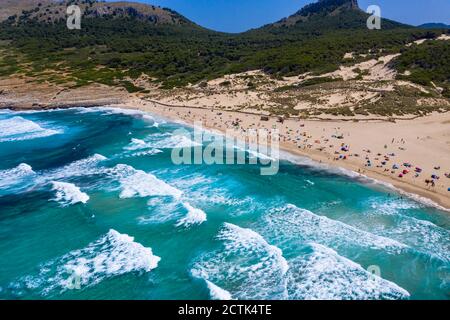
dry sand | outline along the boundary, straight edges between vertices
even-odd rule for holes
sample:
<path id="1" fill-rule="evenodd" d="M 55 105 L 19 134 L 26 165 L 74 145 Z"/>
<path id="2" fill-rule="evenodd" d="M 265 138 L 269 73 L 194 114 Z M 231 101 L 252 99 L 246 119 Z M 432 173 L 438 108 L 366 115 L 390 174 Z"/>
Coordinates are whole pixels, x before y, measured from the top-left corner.
<path id="1" fill-rule="evenodd" d="M 133 98 L 125 107 L 152 112 L 176 120 L 180 120 L 192 124 L 200 121 L 206 127 L 222 131 L 233 128 L 232 122 L 239 118 L 240 122 L 240 130 L 264 128 L 268 129 L 275 128 L 279 129 L 281 139 L 280 144 L 283 149 L 330 165 L 345 168 L 390 184 L 409 193 L 413 193 L 432 200 L 444 207 L 450 209 L 450 179 L 444 175 L 450 172 L 450 113 L 434 114 L 412 120 L 401 120 L 396 123 L 384 121 L 355 122 L 351 121 L 323 121 L 288 119 L 281 124 L 276 117 L 270 117 L 268 121 L 261 121 L 261 116 L 248 113 L 200 108 L 168 106 Z M 425 180 L 430 180 L 433 173 L 440 178 L 434 180 L 435 186 L 426 185 Z M 422 170 L 420 174 L 415 173 L 416 166 Z M 409 172 L 399 177 L 405 169 Z M 405 163 L 411 164 L 411 167 L 404 167 Z M 348 151 L 342 151 L 343 146 L 348 148 Z M 399 169 L 393 169 L 395 164 Z"/>
<path id="2" fill-rule="evenodd" d="M 359 89 L 359 81 L 353 81 L 353 89 L 336 87 L 286 91 L 277 89 L 296 85 L 315 76 L 308 73 L 299 76 L 274 79 L 257 70 L 223 77 L 208 82 L 205 87 L 195 85 L 166 91 L 161 90 L 145 77 L 136 80 L 136 85 L 146 88 L 150 93 L 145 95 L 130 95 L 124 89 L 94 84 L 73 90 L 49 83 L 41 83 L 27 77 L 0 79 L 0 107 L 41 109 L 58 107 L 106 105 L 113 104 L 152 112 L 176 120 L 192 123 L 200 121 L 206 127 L 223 131 L 234 127 L 233 122 L 240 120 L 236 136 L 251 128 L 279 129 L 281 136 L 281 147 L 289 151 L 333 166 L 342 167 L 393 185 L 404 191 L 422 196 L 450 209 L 450 179 L 445 176 L 450 173 L 450 112 L 409 119 L 406 115 L 399 118 L 394 123 L 372 114 L 366 116 L 348 117 L 344 120 L 330 114 L 316 115 L 316 119 L 302 120 L 298 118 L 290 118 L 281 123 L 277 121 L 277 117 L 269 117 L 269 121 L 261 121 L 261 115 L 270 115 L 274 109 L 280 110 L 291 104 L 292 109 L 305 110 L 320 107 L 349 107 L 376 102 L 387 92 L 393 92 L 395 88 L 408 87 L 423 93 L 433 90 L 405 81 L 395 80 L 395 72 L 389 68 L 389 64 L 397 55 L 387 55 L 349 66 L 342 66 L 338 71 L 320 76 L 342 78 L 349 82 L 363 70 L 363 89 Z M 419 105 L 449 106 L 450 100 L 442 98 L 421 98 L 413 102 Z M 448 36 L 442 36 L 438 40 L 448 40 Z M 433 180 L 433 184 L 426 184 L 425 180 Z M 353 59 L 353 55 L 347 54 L 346 59 Z M 405 169 L 409 172 L 400 177 Z M 421 173 L 416 173 L 416 168 L 420 168 Z M 440 179 L 431 179 L 434 174 Z M 419 46 L 423 41 L 416 42 Z"/>

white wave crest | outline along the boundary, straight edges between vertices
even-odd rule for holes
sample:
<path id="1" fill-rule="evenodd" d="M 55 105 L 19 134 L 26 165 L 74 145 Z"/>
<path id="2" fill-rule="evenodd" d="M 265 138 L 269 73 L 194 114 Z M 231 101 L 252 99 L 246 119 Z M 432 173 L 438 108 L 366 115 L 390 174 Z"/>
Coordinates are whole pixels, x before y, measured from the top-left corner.
<path id="1" fill-rule="evenodd" d="M 326 164 L 315 161 L 309 158 L 297 155 L 284 151 L 280 151 L 280 158 L 295 164 L 310 167 L 311 169 L 327 171 L 328 172 L 342 176 L 346 176 L 352 178 L 366 178 L 360 174 L 353 171 L 347 169 Z"/>
<path id="2" fill-rule="evenodd" d="M 316 299 L 335 300 L 368 299 L 405 299 L 409 297 L 409 293 L 394 283 L 373 275 L 352 261 L 340 256 L 334 251 L 322 245 L 312 244 L 307 246 L 308 252 L 288 261 L 284 258 L 280 249 L 267 243 L 263 237 L 251 229 L 243 229 L 231 224 L 226 224 L 219 234 L 218 239 L 224 241 L 224 249 L 202 256 L 194 265 L 191 271 L 192 276 L 206 281 L 212 299 L 234 298 L 247 300 L 252 299 L 284 299 L 293 300 Z"/>
<path id="3" fill-rule="evenodd" d="M 120 114 L 133 116 L 134 115 L 141 115 L 145 114 L 143 111 L 132 109 L 121 108 L 109 106 L 102 106 L 100 107 L 91 107 L 85 108 L 87 107 L 73 108 L 78 111 L 77 112 L 82 114 L 85 113 L 102 113 L 106 115 Z"/>
<path id="4" fill-rule="evenodd" d="M 289 299 L 300 300 L 375 300 L 398 299 L 405 299 L 409 297 L 409 293 L 405 290 L 394 283 L 383 279 L 370 273 L 364 269 L 358 264 L 339 255 L 334 251 L 326 247 L 316 244 L 311 244 L 312 252 L 303 256 L 296 258 L 290 262 L 290 268 L 287 274 L 287 287 Z"/>
<path id="5" fill-rule="evenodd" d="M 38 124 L 30 120 L 18 116 L 7 119 L 0 120 L 0 142 L 29 140 L 37 138 L 41 138 L 46 137 L 57 134 L 61 134 L 63 132 L 60 130 L 46 129 L 42 127 Z"/>
<path id="6" fill-rule="evenodd" d="M 100 174 L 104 171 L 99 166 L 100 162 L 108 159 L 102 155 L 98 154 L 94 154 L 93 156 L 72 162 L 60 168 L 55 169 L 45 173 L 44 177 L 53 180 L 59 180 L 64 178 L 73 177 L 83 176 L 88 175 Z"/>
<path id="7" fill-rule="evenodd" d="M 188 137 L 184 135 L 173 135 L 168 138 L 162 140 L 153 144 L 157 148 L 163 149 L 164 148 L 168 149 L 183 148 L 187 148 L 198 147 L 202 145 L 201 143 L 196 142 L 192 140 Z"/>
<path id="8" fill-rule="evenodd" d="M 129 198 L 137 196 L 141 197 L 160 196 L 170 196 L 179 199 L 183 192 L 169 185 L 152 174 L 139 170 L 137 170 L 130 166 L 122 164 L 120 164 L 109 171 L 109 174 L 114 177 L 120 182 L 122 190 L 120 197 L 123 198 Z"/>
<path id="9" fill-rule="evenodd" d="M 53 181 L 53 190 L 56 191 L 56 198 L 53 200 L 61 203 L 62 206 L 66 206 L 75 204 L 80 203 L 85 203 L 89 200 L 89 196 L 85 193 L 80 190 L 76 185 L 69 183 Z"/>
<path id="10" fill-rule="evenodd" d="M 223 241 L 224 245 L 224 249 L 205 255 L 197 262 L 193 266 L 191 273 L 194 277 L 206 280 L 226 288 L 235 298 L 242 299 L 271 299 L 282 298 L 286 296 L 284 277 L 288 269 L 288 264 L 284 257 L 280 249 L 267 243 L 259 234 L 250 229 L 245 229 L 229 223 L 225 223 L 217 238 Z"/>
<path id="11" fill-rule="evenodd" d="M 54 169 L 46 170 L 35 173 L 28 164 L 21 164 L 15 168 L 6 170 L 0 170 L 0 189 L 4 188 L 8 188 L 8 192 L 16 190 L 15 186 L 19 185 L 21 189 L 32 185 L 41 187 L 46 185 L 51 182 L 68 178 L 75 177 L 98 174 L 103 174 L 107 170 L 103 167 L 99 166 L 100 162 L 108 159 L 100 154 L 96 154 L 90 157 L 72 162 L 65 166 Z"/>
<path id="12" fill-rule="evenodd" d="M 0 188 L 8 188 L 17 184 L 21 182 L 25 179 L 35 175 L 35 173 L 32 169 L 32 167 L 25 163 L 23 163 L 12 169 L 0 170 Z"/>
<path id="13" fill-rule="evenodd" d="M 207 217 L 206 213 L 202 210 L 197 208 L 192 207 L 189 203 L 183 203 L 183 205 L 188 212 L 186 216 L 178 221 L 176 225 L 177 227 L 181 226 L 188 227 L 193 226 L 191 225 L 201 224 L 207 221 Z"/>
<path id="14" fill-rule="evenodd" d="M 377 234 L 395 239 L 399 239 L 406 244 L 419 251 L 428 255 L 436 257 L 446 262 L 450 261 L 448 253 L 450 250 L 450 231 L 438 226 L 427 220 L 423 220 L 418 217 L 411 216 L 411 209 L 422 208 L 419 204 L 411 200 L 406 199 L 398 200 L 388 200 L 375 198 L 368 201 L 370 208 L 364 214 L 365 221 L 369 217 L 373 220 L 378 218 L 384 222 L 387 218 L 395 223 L 388 224 L 384 223 L 372 227 Z M 360 224 L 362 228 L 364 224 L 362 220 Z"/>
<path id="15" fill-rule="evenodd" d="M 361 248 L 381 250 L 395 254 L 409 247 L 404 244 L 392 239 L 376 235 L 356 228 L 336 220 L 330 219 L 324 216 L 319 216 L 307 210 L 299 208 L 293 205 L 287 205 L 283 207 L 270 210 L 264 218 L 264 222 L 262 228 L 275 239 L 282 242 L 298 241 L 303 242 L 315 242 L 329 247 L 338 248 Z"/>
<path id="16" fill-rule="evenodd" d="M 258 151 L 251 148 L 243 148 L 238 146 L 234 146 L 234 149 L 241 152 L 247 153 L 250 156 L 248 157 L 258 158 L 258 159 L 274 161 L 278 160 L 280 159 L 276 159 L 264 153 Z"/>
<path id="17" fill-rule="evenodd" d="M 127 153 L 126 152 L 125 157 L 135 157 L 146 156 L 155 155 L 163 152 L 163 151 L 152 147 L 154 146 L 150 143 L 140 139 L 133 138 L 128 146 L 127 146 L 123 148 L 127 151 L 135 151 L 137 152 Z"/>
<path id="18" fill-rule="evenodd" d="M 143 140 L 135 138 L 132 138 L 131 141 L 130 145 L 125 147 L 124 149 L 127 150 L 137 150 L 149 148 L 150 146 Z"/>
<path id="19" fill-rule="evenodd" d="M 227 291 L 217 286 L 211 282 L 207 280 L 205 280 L 205 281 L 210 292 L 210 295 L 213 300 L 232 300 L 232 295 Z"/>
<path id="20" fill-rule="evenodd" d="M 164 151 L 157 149 L 151 149 L 149 150 L 143 151 L 131 153 L 130 155 L 126 155 L 125 157 L 136 157 L 151 156 L 162 153 Z"/>
<path id="21" fill-rule="evenodd" d="M 104 116 L 119 114 L 124 115 L 135 117 L 139 118 L 146 122 L 151 124 L 152 127 L 158 127 L 165 122 L 161 120 L 156 121 L 155 117 L 154 117 L 146 112 L 134 109 L 128 109 L 122 108 L 105 106 L 103 107 L 78 108 L 76 108 L 79 113 L 99 113 Z"/>
<path id="22" fill-rule="evenodd" d="M 106 279 L 130 273 L 141 274 L 157 268 L 158 264 L 161 259 L 153 254 L 151 248 L 146 248 L 142 244 L 135 242 L 133 237 L 118 232 L 114 230 L 110 230 L 107 234 L 101 237 L 96 241 L 91 243 L 84 248 L 79 250 L 72 251 L 65 255 L 49 262 L 40 267 L 38 274 L 24 277 L 19 279 L 18 283 L 14 283 L 11 287 L 21 289 L 27 289 L 43 295 L 59 294 L 67 290 L 75 288 L 80 289 L 93 286 L 101 282 Z"/>

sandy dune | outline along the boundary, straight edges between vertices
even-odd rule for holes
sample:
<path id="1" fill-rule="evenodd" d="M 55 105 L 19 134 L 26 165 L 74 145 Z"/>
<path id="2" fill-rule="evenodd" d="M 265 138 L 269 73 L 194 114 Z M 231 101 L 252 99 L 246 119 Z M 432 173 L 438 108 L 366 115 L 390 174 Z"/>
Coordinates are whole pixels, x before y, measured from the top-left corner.
<path id="1" fill-rule="evenodd" d="M 239 119 L 241 124 L 237 130 L 237 135 L 250 128 L 276 128 L 280 130 L 282 148 L 330 165 L 343 167 L 391 184 L 405 191 L 421 195 L 450 209 L 450 179 L 444 175 L 450 173 L 450 113 L 432 115 L 411 120 L 402 120 L 395 123 L 383 121 L 356 122 L 348 121 L 321 121 L 289 119 L 280 124 L 275 116 L 266 121 L 261 121 L 260 115 L 246 114 L 233 111 L 220 111 L 183 107 L 170 107 L 137 99 L 129 102 L 126 106 L 156 113 L 174 119 L 180 119 L 188 123 L 201 121 L 204 126 L 222 131 L 232 128 L 234 120 Z M 434 180 L 435 185 L 426 184 L 424 180 L 431 180 L 431 175 L 436 175 L 440 178 Z M 420 168 L 420 173 L 416 173 L 416 168 Z M 342 151 L 342 147 L 346 147 L 346 151 Z"/>

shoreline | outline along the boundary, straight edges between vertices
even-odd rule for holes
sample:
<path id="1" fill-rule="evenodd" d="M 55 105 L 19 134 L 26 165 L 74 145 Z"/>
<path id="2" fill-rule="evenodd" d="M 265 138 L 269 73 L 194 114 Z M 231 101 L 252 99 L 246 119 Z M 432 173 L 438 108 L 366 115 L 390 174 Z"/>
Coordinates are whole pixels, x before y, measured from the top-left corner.
<path id="1" fill-rule="evenodd" d="M 401 194 L 413 199 L 433 206 L 448 212 L 450 211 L 450 197 L 395 178 L 390 175 L 383 174 L 367 167 L 363 167 L 354 161 L 341 161 L 338 163 L 330 159 L 330 155 L 323 152 L 311 149 L 303 149 L 297 148 L 291 143 L 280 141 L 280 151 L 284 151 L 295 156 L 304 157 L 320 164 L 324 164 L 332 168 L 349 170 L 354 173 L 369 180 L 372 179 L 384 186 L 392 189 Z M 113 107 L 130 109 L 153 113 L 174 121 L 181 121 L 192 126 L 194 121 L 187 120 L 183 117 L 173 113 L 172 107 L 162 104 L 160 108 L 155 101 L 149 102 L 139 98 L 134 97 L 125 102 L 113 103 L 104 103 L 98 102 L 80 107 Z M 23 111 L 45 111 L 61 109 L 73 108 L 78 106 L 71 105 L 48 106 L 47 107 L 39 106 L 30 108 L 26 107 L 22 108 L 15 106 L 11 108 L 2 108 L 2 110 Z M 183 107 L 177 108 L 178 113 L 185 112 L 184 116 L 191 115 L 193 111 L 208 112 L 219 112 L 223 114 L 235 115 L 240 112 L 233 111 L 219 110 Z M 224 134 L 225 131 L 223 127 L 215 125 L 205 125 L 205 121 L 203 124 L 205 128 L 218 131 Z M 313 122 L 320 123 L 323 121 L 318 120 L 302 119 L 301 122 Z M 261 117 L 261 115 L 256 114 L 246 116 Z M 338 123 L 338 120 L 333 121 Z"/>
<path id="2" fill-rule="evenodd" d="M 321 164 L 325 164 L 333 168 L 349 170 L 363 177 L 375 180 L 386 187 L 392 188 L 401 194 L 429 204 L 442 210 L 446 211 L 450 211 L 450 197 L 444 195 L 421 187 L 414 184 L 396 179 L 389 175 L 385 175 L 351 161 L 345 162 L 342 161 L 338 163 L 329 159 L 329 155 L 323 153 L 315 150 L 306 150 L 295 148 L 292 144 L 280 142 L 280 149 L 293 155 L 304 157 Z M 194 121 L 187 121 L 181 117 L 176 116 L 169 110 L 165 110 L 156 106 L 156 102 L 150 102 L 140 99 L 134 99 L 120 107 L 142 111 L 147 111 L 170 119 L 174 121 L 182 121 L 192 126 Z M 211 110 L 203 109 L 184 107 L 182 111 L 191 114 L 193 110 L 206 112 Z M 211 130 L 216 130 L 224 134 L 225 129 L 212 125 L 204 125 L 204 127 Z M 213 111 L 225 114 L 236 114 L 236 111 L 216 110 Z M 260 115 L 255 114 L 254 117 L 260 117 Z M 320 122 L 315 119 L 310 121 Z M 166 105 L 165 108 L 171 108 Z M 181 107 L 176 110 L 180 111 Z"/>

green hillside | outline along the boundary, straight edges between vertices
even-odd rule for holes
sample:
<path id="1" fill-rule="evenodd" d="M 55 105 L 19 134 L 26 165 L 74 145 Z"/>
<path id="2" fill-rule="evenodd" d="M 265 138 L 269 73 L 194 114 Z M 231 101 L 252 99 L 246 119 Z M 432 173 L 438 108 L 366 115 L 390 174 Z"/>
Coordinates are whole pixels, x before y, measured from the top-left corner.
<path id="1" fill-rule="evenodd" d="M 0 75 L 22 72 L 30 76 L 41 77 L 51 81 L 74 83 L 79 86 L 94 82 L 109 84 L 120 83 L 127 77 L 135 78 L 144 73 L 154 78 L 166 88 L 194 83 L 232 73 L 260 69 L 273 76 L 296 75 L 306 72 L 320 73 L 337 69 L 342 62 L 345 52 L 352 52 L 376 55 L 382 50 L 383 54 L 400 52 L 406 44 L 427 35 L 428 31 L 410 27 L 386 20 L 382 24 L 387 26 L 381 30 L 368 30 L 365 24 L 366 14 L 358 9 L 356 0 L 321 0 L 316 4 L 308 6 L 281 22 L 237 35 L 215 32 L 200 27 L 173 11 L 156 7 L 126 3 L 107 4 L 90 1 L 74 1 L 70 3 L 79 3 L 85 12 L 81 30 L 68 30 L 60 11 L 61 4 L 52 4 L 48 7 L 40 7 L 9 18 L 1 24 L 0 35 L 4 50 L 3 57 L 0 61 Z M 107 8 L 106 13 L 98 14 L 98 7 Z M 417 68 L 428 68 L 425 63 Z"/>
<path id="2" fill-rule="evenodd" d="M 428 41 L 418 46 L 412 46 L 402 51 L 402 55 L 394 61 L 394 67 L 402 73 L 409 71 L 410 75 L 406 76 L 401 77 L 422 85 L 429 86 L 433 83 L 444 86 L 443 94 L 450 98 L 450 41 Z"/>

